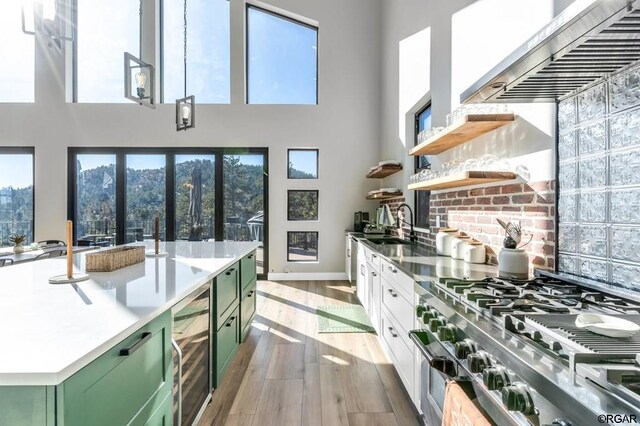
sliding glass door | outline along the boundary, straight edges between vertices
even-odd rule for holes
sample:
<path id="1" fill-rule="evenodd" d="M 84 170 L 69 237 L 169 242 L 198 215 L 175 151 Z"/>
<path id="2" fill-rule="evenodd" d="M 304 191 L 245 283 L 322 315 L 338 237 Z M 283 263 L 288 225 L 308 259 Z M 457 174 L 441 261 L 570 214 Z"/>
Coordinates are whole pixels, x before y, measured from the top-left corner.
<path id="1" fill-rule="evenodd" d="M 126 243 L 153 239 L 155 218 L 160 217 L 160 225 L 159 236 L 161 240 L 166 240 L 166 156 L 155 154 L 135 154 L 126 156 L 126 202 L 125 206 L 126 218 L 125 239 Z"/>
<path id="2" fill-rule="evenodd" d="M 168 148 L 69 148 L 69 218 L 75 221 L 75 240 L 106 246 L 153 239 L 155 217 L 160 216 L 160 236 L 162 240 L 219 241 L 257 241 L 262 244 L 258 252 L 258 274 L 267 272 L 268 182 L 268 150 L 264 148 L 249 149 L 209 148 L 177 149 Z"/>
<path id="3" fill-rule="evenodd" d="M 224 241 L 257 241 L 264 242 L 265 182 L 264 176 L 265 170 L 265 154 L 254 153 L 246 154 L 226 154 L 223 159 L 224 173 L 224 207 L 223 211 L 224 217 Z M 259 274 L 264 273 L 264 246 L 257 250 L 257 270 Z"/>
<path id="4" fill-rule="evenodd" d="M 115 244 L 116 226 L 116 154 L 78 154 L 75 158 L 75 171 L 74 175 L 75 183 L 75 195 L 76 199 L 74 211 L 75 235 L 76 240 L 92 243 L 103 246 L 107 246 Z"/>
<path id="5" fill-rule="evenodd" d="M 215 238 L 215 228 L 214 224 L 215 212 L 215 155 L 199 154 L 201 155 L 175 155 L 175 240 L 207 240 Z"/>

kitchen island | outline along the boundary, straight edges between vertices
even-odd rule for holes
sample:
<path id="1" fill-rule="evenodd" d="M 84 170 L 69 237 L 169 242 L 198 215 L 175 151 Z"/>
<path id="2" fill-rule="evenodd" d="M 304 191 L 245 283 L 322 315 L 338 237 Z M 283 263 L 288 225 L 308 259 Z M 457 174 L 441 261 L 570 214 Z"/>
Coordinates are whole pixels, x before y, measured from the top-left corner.
<path id="1" fill-rule="evenodd" d="M 247 242 L 169 242 L 160 244 L 160 250 L 168 253 L 166 257 L 148 258 L 142 263 L 108 273 L 90 273 L 90 280 L 74 284 L 52 285 L 47 282 L 50 277 L 64 272 L 66 265 L 64 257 L 6 267 L 0 270 L 0 327 L 5 345 L 0 354 L 0 424 L 103 424 L 116 424 L 108 418 L 95 419 L 75 418 L 68 416 L 71 405 L 81 402 L 70 393 L 76 378 L 84 375 L 79 392 L 86 396 L 100 386 L 92 386 L 87 380 L 97 382 L 110 375 L 134 376 L 132 383 L 149 381 L 145 374 L 150 372 L 160 380 L 150 391 L 153 397 L 131 407 L 123 403 L 124 415 L 112 418 L 145 424 L 158 406 L 172 407 L 165 395 L 158 395 L 158 390 L 171 393 L 172 380 L 171 331 L 171 308 L 207 283 L 212 283 L 212 327 L 215 335 L 217 316 L 230 311 L 237 312 L 247 279 L 255 283 L 255 250 L 259 243 Z M 95 396 L 111 397 L 114 401 L 129 400 L 126 387 L 111 382 L 103 395 L 98 392 Z M 224 285 L 230 282 L 231 295 L 221 295 L 216 286 L 219 275 L 224 275 Z M 74 271 L 85 271 L 86 253 L 74 255 Z M 117 408 L 119 403 L 104 401 L 89 401 L 96 406 Z M 224 311 L 216 312 L 216 298 L 229 299 Z M 149 401 L 148 413 L 141 417 L 131 417 L 144 412 Z M 149 242 L 146 249 L 151 250 L 153 243 Z M 246 272 L 242 278 L 242 267 L 246 266 Z M 121 368 L 129 360 L 136 360 Z"/>

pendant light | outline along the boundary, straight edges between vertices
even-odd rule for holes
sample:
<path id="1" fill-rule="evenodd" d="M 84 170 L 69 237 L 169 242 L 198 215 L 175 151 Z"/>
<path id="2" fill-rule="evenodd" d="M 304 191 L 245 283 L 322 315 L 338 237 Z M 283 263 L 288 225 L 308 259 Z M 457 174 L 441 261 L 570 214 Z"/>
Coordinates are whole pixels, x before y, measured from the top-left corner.
<path id="1" fill-rule="evenodd" d="M 184 42 L 183 46 L 184 50 L 184 97 L 176 100 L 176 131 L 185 130 L 195 127 L 195 95 L 187 96 L 187 0 L 184 0 Z"/>
<path id="2" fill-rule="evenodd" d="M 155 90 L 155 68 L 142 60 L 143 44 L 143 0 L 139 0 L 139 26 L 140 36 L 139 40 L 140 54 L 138 58 L 127 52 L 124 53 L 125 98 L 151 108 L 155 108 L 155 100 L 154 96 Z"/>

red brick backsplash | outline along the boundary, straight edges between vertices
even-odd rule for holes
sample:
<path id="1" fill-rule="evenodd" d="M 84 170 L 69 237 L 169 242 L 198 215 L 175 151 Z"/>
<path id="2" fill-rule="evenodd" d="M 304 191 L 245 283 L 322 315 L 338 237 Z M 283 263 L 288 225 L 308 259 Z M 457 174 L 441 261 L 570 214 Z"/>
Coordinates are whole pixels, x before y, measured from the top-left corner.
<path id="1" fill-rule="evenodd" d="M 430 201 L 430 232 L 426 233 L 417 231 L 418 243 L 426 246 L 435 247 L 435 240 L 438 229 L 436 225 L 436 216 L 440 216 L 440 227 L 457 227 L 463 232 L 485 243 L 487 250 L 487 263 L 496 265 L 498 252 L 502 246 L 505 233 L 496 220 L 521 222 L 524 233 L 523 241 L 527 241 L 532 234 L 533 240 L 525 248 L 529 255 L 531 263 L 535 268 L 554 269 L 555 237 L 555 181 L 540 182 L 520 184 L 512 184 L 467 190 L 432 193 Z M 395 216 L 399 204 L 405 201 L 404 197 L 381 201 L 381 205 L 388 204 Z M 401 237 L 408 237 L 408 226 L 398 230 L 391 231 Z"/>

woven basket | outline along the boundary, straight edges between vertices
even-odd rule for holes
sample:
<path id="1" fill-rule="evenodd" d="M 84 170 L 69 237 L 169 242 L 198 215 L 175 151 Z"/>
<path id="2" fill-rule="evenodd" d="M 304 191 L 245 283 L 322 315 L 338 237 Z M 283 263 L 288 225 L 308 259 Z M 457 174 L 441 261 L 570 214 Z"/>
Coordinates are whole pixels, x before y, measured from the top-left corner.
<path id="1" fill-rule="evenodd" d="M 128 246 L 126 247 L 120 247 L 86 255 L 86 272 L 109 272 L 139 263 L 145 262 L 145 246 Z"/>

